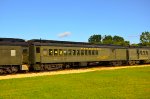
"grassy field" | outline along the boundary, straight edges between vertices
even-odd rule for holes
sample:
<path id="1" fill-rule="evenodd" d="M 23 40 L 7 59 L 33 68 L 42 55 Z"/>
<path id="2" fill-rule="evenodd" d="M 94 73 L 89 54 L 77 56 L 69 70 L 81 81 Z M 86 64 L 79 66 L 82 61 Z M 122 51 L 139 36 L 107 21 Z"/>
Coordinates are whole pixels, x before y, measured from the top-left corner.
<path id="1" fill-rule="evenodd" d="M 32 98 L 39 99 L 90 99 L 150 99 L 150 67 L 143 67 L 139 68 L 132 68 L 116 70 L 100 71 L 76 74 L 57 75 L 49 76 L 36 77 L 28 78 L 14 79 L 6 80 L 0 80 L 0 99 L 9 99 L 7 98 L 16 99 L 28 99 L 26 98 L 34 99 Z"/>

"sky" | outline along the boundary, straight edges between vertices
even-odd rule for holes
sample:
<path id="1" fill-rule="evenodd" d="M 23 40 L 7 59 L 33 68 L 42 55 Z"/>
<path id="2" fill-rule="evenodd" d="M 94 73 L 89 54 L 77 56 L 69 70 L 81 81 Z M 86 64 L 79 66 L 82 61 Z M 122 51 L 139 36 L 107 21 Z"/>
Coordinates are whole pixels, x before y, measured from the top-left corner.
<path id="1" fill-rule="evenodd" d="M 83 42 L 87 42 L 89 37 L 94 34 L 107 35 L 112 35 L 112 36 L 116 35 L 124 37 L 124 39 L 133 43 L 138 43 L 140 42 L 139 38 L 142 32 L 146 31 L 150 31 L 150 0 L 0 0 L 0 37 L 13 38 L 21 38 L 27 40 L 34 39 L 38 39 L 59 40 L 70 41 Z"/>

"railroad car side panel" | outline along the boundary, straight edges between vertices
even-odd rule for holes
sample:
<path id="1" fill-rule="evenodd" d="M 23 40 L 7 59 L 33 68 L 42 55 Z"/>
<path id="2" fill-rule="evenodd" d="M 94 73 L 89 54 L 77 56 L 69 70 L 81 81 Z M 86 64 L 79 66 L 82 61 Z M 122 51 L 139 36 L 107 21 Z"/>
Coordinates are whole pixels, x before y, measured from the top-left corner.
<path id="1" fill-rule="evenodd" d="M 18 65 L 22 64 L 22 48 L 19 46 L 0 46 L 0 65 Z"/>
<path id="2" fill-rule="evenodd" d="M 139 58 L 138 49 L 128 49 L 128 60 L 139 60 Z"/>
<path id="3" fill-rule="evenodd" d="M 126 60 L 127 58 L 126 49 L 115 49 L 115 59 L 118 60 Z"/>
<path id="4" fill-rule="evenodd" d="M 109 61 L 114 60 L 115 56 L 114 49 L 108 48 L 100 48 L 98 57 L 98 61 Z"/>
<path id="5" fill-rule="evenodd" d="M 147 49 L 139 49 L 139 60 L 148 60 L 149 59 L 149 55 L 148 57 L 149 53 L 149 50 Z"/>

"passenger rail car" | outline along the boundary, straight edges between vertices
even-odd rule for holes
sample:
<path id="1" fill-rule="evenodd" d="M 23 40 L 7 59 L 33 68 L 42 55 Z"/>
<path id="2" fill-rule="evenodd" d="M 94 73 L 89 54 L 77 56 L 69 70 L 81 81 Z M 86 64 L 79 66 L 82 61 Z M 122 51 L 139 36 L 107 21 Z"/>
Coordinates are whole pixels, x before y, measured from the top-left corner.
<path id="1" fill-rule="evenodd" d="M 0 38 L 0 74 L 7 73 L 15 73 L 20 70 L 28 70 L 28 45 L 24 40 L 20 39 L 4 38 Z"/>

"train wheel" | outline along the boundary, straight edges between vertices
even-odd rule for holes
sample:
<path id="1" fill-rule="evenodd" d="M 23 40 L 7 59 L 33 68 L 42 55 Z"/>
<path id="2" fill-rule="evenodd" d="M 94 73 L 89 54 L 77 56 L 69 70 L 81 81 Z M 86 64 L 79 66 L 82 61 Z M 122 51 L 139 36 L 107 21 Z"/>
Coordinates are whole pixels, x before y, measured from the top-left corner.
<path id="1" fill-rule="evenodd" d="M 135 61 L 135 62 L 137 66 L 140 62 L 141 61 Z"/>
<path id="2" fill-rule="evenodd" d="M 6 68 L 6 72 L 10 74 L 12 73 L 12 72 L 11 68 Z"/>
<path id="3" fill-rule="evenodd" d="M 48 70 L 49 66 L 48 65 L 44 65 L 44 70 Z"/>
<path id="4" fill-rule="evenodd" d="M 68 64 L 67 63 L 66 68 L 70 68 L 70 65 Z"/>
<path id="5" fill-rule="evenodd" d="M 113 66 L 117 66 L 117 64 L 118 63 L 114 62 L 109 63 Z"/>
<path id="6" fill-rule="evenodd" d="M 1 76 L 4 72 L 3 69 L 0 69 L 0 74 Z"/>
<path id="7" fill-rule="evenodd" d="M 58 69 L 63 69 L 63 66 L 64 65 L 60 64 Z"/>
<path id="8" fill-rule="evenodd" d="M 49 68 L 47 69 L 48 71 L 52 70 L 51 65 L 47 67 Z"/>
<path id="9" fill-rule="evenodd" d="M 110 65 L 115 66 L 121 66 L 122 65 L 122 61 L 114 61 L 110 63 L 112 64 Z"/>
<path id="10" fill-rule="evenodd" d="M 40 66 L 40 71 L 44 71 L 44 65 L 42 63 Z"/>
<path id="11" fill-rule="evenodd" d="M 135 65 L 136 64 L 135 61 L 129 61 L 128 64 L 131 65 Z"/>
<path id="12" fill-rule="evenodd" d="M 11 68 L 12 72 L 13 73 L 14 73 L 18 72 L 18 68 L 14 66 Z"/>

